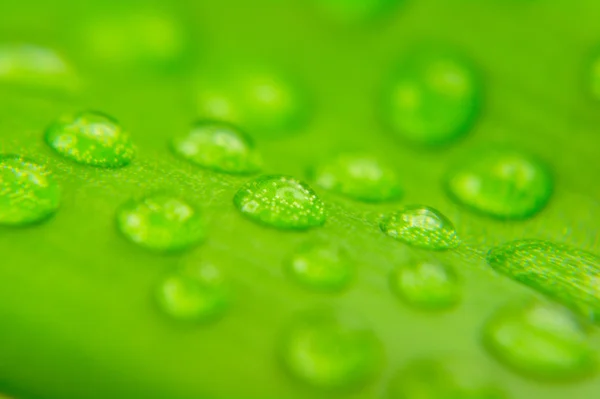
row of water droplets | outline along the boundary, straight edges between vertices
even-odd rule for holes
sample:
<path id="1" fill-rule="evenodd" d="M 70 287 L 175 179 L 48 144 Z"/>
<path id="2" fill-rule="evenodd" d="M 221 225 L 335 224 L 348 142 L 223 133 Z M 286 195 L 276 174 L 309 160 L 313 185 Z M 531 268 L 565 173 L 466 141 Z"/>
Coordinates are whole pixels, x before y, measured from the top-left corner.
<path id="1" fill-rule="evenodd" d="M 173 138 L 171 146 L 174 153 L 198 166 L 222 173 L 254 175 L 264 168 L 261 158 L 251 139 L 238 126 L 268 134 L 303 122 L 295 88 L 272 74 L 240 77 L 235 87 L 246 87 L 245 95 L 231 96 L 231 89 L 209 88 L 198 93 L 199 110 L 211 119 L 197 124 L 189 133 Z M 418 52 L 403 61 L 387 86 L 383 108 L 389 129 L 405 140 L 425 146 L 449 144 L 466 134 L 477 115 L 481 99 L 481 85 L 470 63 L 454 53 Z M 526 303 L 501 310 L 486 323 L 483 335 L 485 346 L 498 360 L 532 377 L 569 379 L 588 375 L 595 367 L 595 357 L 586 340 L 586 329 L 579 319 L 561 308 L 545 303 Z M 366 382 L 377 374 L 383 348 L 372 330 L 350 316 L 327 311 L 309 312 L 291 324 L 281 349 L 281 360 L 294 376 L 320 388 L 346 387 Z M 451 198 L 473 211 L 504 220 L 528 218 L 541 211 L 551 196 L 554 181 L 547 167 L 535 157 L 512 149 L 475 153 L 449 170 L 444 185 Z M 599 261 L 596 256 L 564 246 L 540 241 L 517 241 L 492 249 L 487 258 L 492 268 L 549 296 L 590 319 L 597 320 L 600 310 Z M 199 210 L 183 199 L 163 194 L 153 194 L 124 204 L 117 213 L 118 227 L 126 238 L 153 251 L 181 251 L 201 242 L 207 233 Z M 322 226 L 326 220 L 326 206 L 308 185 L 290 176 L 266 175 L 250 181 L 240 188 L 233 200 L 237 209 L 250 219 L 274 228 L 301 230 Z M 134 160 L 135 150 L 127 133 L 112 118 L 98 113 L 86 112 L 60 119 L 46 130 L 45 141 L 58 153 L 74 162 L 104 168 L 124 167 Z M 15 154 L 0 157 L 0 224 L 16 226 L 37 223 L 51 216 L 60 206 L 60 189 L 45 166 Z M 163 280 L 156 289 L 156 302 L 165 313 L 178 320 L 205 321 L 217 319 L 226 312 L 230 299 L 227 283 L 218 268 L 211 264 L 183 265 Z M 394 169 L 369 154 L 339 154 L 314 167 L 309 177 L 317 186 L 358 201 L 374 203 L 399 200 L 403 194 L 402 184 Z M 393 290 L 402 301 L 420 308 L 446 310 L 460 302 L 460 280 L 451 266 L 433 262 L 417 261 L 397 268 L 390 277 Z M 306 242 L 284 262 L 284 269 L 296 284 L 312 290 L 331 292 L 344 290 L 353 278 L 353 262 L 344 250 L 329 242 Z M 384 216 L 379 223 L 383 233 L 412 246 L 433 250 L 451 250 L 461 243 L 453 224 L 437 210 L 424 206 L 408 206 Z M 395 397 L 406 397 L 413 392 L 428 392 L 431 397 L 463 396 L 487 398 L 504 397 L 493 387 L 463 387 L 441 363 L 423 361 L 400 373 L 389 389 Z M 49 74 L 53 76 L 69 70 L 57 55 L 37 47 L 3 49 L 0 65 L 1 78 L 46 82 Z"/>

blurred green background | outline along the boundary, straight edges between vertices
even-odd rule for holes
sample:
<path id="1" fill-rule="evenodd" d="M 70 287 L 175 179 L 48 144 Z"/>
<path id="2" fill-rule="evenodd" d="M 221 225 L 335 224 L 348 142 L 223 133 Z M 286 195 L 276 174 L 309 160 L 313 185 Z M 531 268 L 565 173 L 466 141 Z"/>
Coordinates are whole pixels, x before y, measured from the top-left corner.
<path id="1" fill-rule="evenodd" d="M 26 71 L 19 74 L 0 73 L 0 152 L 21 154 L 48 165 L 63 188 L 61 210 L 46 223 L 26 228 L 0 227 L 0 389 L 17 398 L 382 398 L 393 372 L 420 356 L 456 356 L 466 359 L 513 398 L 590 399 L 600 395 L 600 377 L 562 384 L 531 380 L 500 365 L 485 352 L 480 342 L 482 324 L 494 311 L 511 301 L 536 297 L 536 293 L 492 272 L 483 257 L 493 245 L 520 238 L 548 239 L 599 253 L 600 105 L 590 92 L 590 63 L 600 40 L 600 4 L 593 0 L 423 0 L 350 2 L 308 0 L 138 1 L 4 1 L 0 3 L 0 67 L 8 45 L 29 44 L 55 50 L 69 66 L 55 77 Z M 400 202 L 378 205 L 360 203 L 317 189 L 329 209 L 326 226 L 306 232 L 278 231 L 253 224 L 235 211 L 231 199 L 246 178 L 202 170 L 174 156 L 167 146 L 173 136 L 187 132 L 204 110 L 198 102 L 207 83 L 236 81 L 226 71 L 250 71 L 255 68 L 279 71 L 298 87 L 302 117 L 282 133 L 252 133 L 265 162 L 265 172 L 307 178 L 310 167 L 340 151 L 366 151 L 391 164 L 400 176 L 405 194 Z M 458 51 L 470 60 L 480 77 L 484 97 L 475 124 L 458 142 L 438 148 L 417 147 L 396 137 L 381 119 L 381 97 L 389 75 L 405 53 L 422 46 L 438 46 Z M 385 350 L 385 361 L 375 381 L 353 392 L 320 392 L 293 379 L 282 369 L 275 350 L 282 330 L 295 313 L 322 304 L 359 313 L 377 334 Z M 532 153 L 552 166 L 556 189 L 548 206 L 532 219 L 516 222 L 497 221 L 467 211 L 450 200 L 440 183 L 448 166 L 478 148 L 508 146 Z M 179 194 L 202 209 L 208 222 L 207 242 L 184 254 L 158 255 L 124 241 L 115 227 L 115 211 L 125 201 L 158 190 Z M 61 114 L 94 109 L 115 117 L 129 131 L 139 151 L 136 160 L 124 169 L 109 170 L 77 165 L 54 154 L 42 140 L 45 128 Z M 150 293 L 162 276 L 184 260 L 216 263 L 230 280 L 234 296 L 231 308 L 220 321 L 199 327 L 173 323 L 156 309 Z M 447 313 L 423 313 L 398 302 L 388 288 L 388 273 L 397 265 L 414 256 L 437 259 L 452 265 L 461 277 L 463 298 L 459 306 Z M 296 247 L 312 237 L 333 240 L 346 248 L 356 265 L 358 273 L 349 290 L 337 295 L 310 293 L 288 282 L 281 263 Z M 431 254 L 408 247 L 381 234 L 376 224 L 379 213 L 412 203 L 435 206 L 453 221 L 465 245 L 455 252 Z M 599 351 L 600 337 L 596 328 L 590 328 L 590 346 Z"/>

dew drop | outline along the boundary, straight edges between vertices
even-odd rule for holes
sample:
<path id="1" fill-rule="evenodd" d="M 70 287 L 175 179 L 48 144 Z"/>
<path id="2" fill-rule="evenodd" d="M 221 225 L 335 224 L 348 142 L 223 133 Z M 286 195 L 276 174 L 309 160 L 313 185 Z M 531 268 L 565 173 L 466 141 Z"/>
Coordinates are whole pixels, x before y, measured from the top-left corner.
<path id="1" fill-rule="evenodd" d="M 341 248 L 335 244 L 318 241 L 314 241 L 305 244 L 299 247 L 285 263 L 286 270 L 294 282 L 310 290 L 328 292 L 337 292 L 342 290 L 347 287 L 351 280 L 353 275 L 353 266 L 350 261 L 346 252 Z"/>
<path id="2" fill-rule="evenodd" d="M 45 140 L 51 148 L 64 157 L 81 164 L 104 168 L 118 168 L 128 165 L 133 159 L 135 152 L 134 147 L 128 135 L 115 120 L 105 115 L 95 112 L 83 112 L 63 117 L 51 125 L 46 131 Z"/>
<path id="3" fill-rule="evenodd" d="M 208 121 L 197 123 L 189 134 L 175 138 L 172 143 L 172 147 L 176 154 L 198 166 L 216 171 L 234 174 L 248 174 L 258 172 L 262 164 L 261 159 L 252 142 L 245 134 L 236 127 L 222 122 L 213 122 Z"/>
<path id="4" fill-rule="evenodd" d="M 120 231 L 131 241 L 147 249 L 164 252 L 169 252 L 183 250 L 201 242 L 205 236 L 205 226 L 199 211 L 183 200 L 179 198 L 164 194 L 155 194 L 139 200 L 134 200 L 122 205 L 117 214 L 117 221 Z"/>
<path id="5" fill-rule="evenodd" d="M 325 207 L 323 203 L 308 185 L 291 177 L 276 175 L 266 175 L 258 178 L 242 186 L 234 197 L 234 204 L 242 214 L 253 220 L 266 225 L 282 229 L 290 229 L 301 230 L 324 225 L 326 218 Z"/>
<path id="6" fill-rule="evenodd" d="M 357 200 L 368 202 L 380 202 L 398 199 L 402 194 L 402 189 L 399 183 L 397 175 L 393 170 L 372 156 L 359 154 L 345 154 L 336 157 L 318 166 L 313 172 L 313 180 L 321 187 Z"/>
<path id="7" fill-rule="evenodd" d="M 600 321 L 600 258 L 596 255 L 564 245 L 538 240 L 517 240 L 494 248 L 487 254 L 487 262 L 494 270 L 539 292 L 559 302 L 595 322 Z"/>
<path id="8" fill-rule="evenodd" d="M 383 232 L 391 237 L 410 245 L 424 249 L 435 250 L 444 250 L 456 248 L 460 245 L 460 241 L 453 225 L 446 217 L 433 208 L 422 206 L 409 206 L 383 217 L 380 227 Z"/>
<path id="9" fill-rule="evenodd" d="M 507 395 L 493 383 L 489 377 L 482 372 L 481 368 L 469 363 L 446 359 L 423 358 L 411 361 L 407 366 L 397 372 L 393 378 L 388 389 L 388 399 L 505 399 Z"/>
<path id="10" fill-rule="evenodd" d="M 76 78 L 71 65 L 52 49 L 32 45 L 24 44 L 0 45 L 0 83 L 14 84 L 22 86 L 27 86 L 51 89 L 68 90 L 76 89 L 77 84 Z"/>
<path id="11" fill-rule="evenodd" d="M 487 348 L 498 360 L 517 371 L 532 377 L 555 380 L 567 380 L 585 376 L 594 370 L 596 360 L 594 354 L 587 341 L 586 332 L 578 321 L 566 310 L 555 305 L 537 302 L 533 302 L 514 306 L 509 306 L 500 310 L 486 323 L 484 330 L 484 343 Z"/>
<path id="12" fill-rule="evenodd" d="M 46 219 L 56 212 L 60 204 L 60 189 L 50 173 L 45 167 L 23 157 L 15 155 L 0 155 L 0 225 L 17 226 L 32 224 Z"/>
<path id="13" fill-rule="evenodd" d="M 381 361 L 381 348 L 380 343 L 374 332 L 360 321 L 350 315 L 321 310 L 306 313 L 297 318 L 284 335 L 281 347 L 281 358 L 286 368 L 292 376 L 303 382 L 316 388 L 330 389 L 358 388 L 371 380 L 379 370 Z"/>
<path id="14" fill-rule="evenodd" d="M 308 101 L 301 85 L 292 78 L 266 68 L 249 67 L 243 70 L 222 72 L 198 83 L 197 96 L 198 113 L 201 118 L 228 122 L 244 128 L 253 138 L 277 138 L 293 134 L 306 124 L 308 116 Z"/>
<path id="15" fill-rule="evenodd" d="M 213 265 L 204 263 L 197 265 L 189 264 L 166 276 L 159 284 L 155 292 L 155 298 L 160 309 L 167 315 L 173 319 L 182 321 L 197 322 L 211 321 L 221 316 L 226 310 L 229 304 L 229 291 L 220 270 Z"/>
<path id="16" fill-rule="evenodd" d="M 467 132 L 474 122 L 480 103 L 481 89 L 474 72 L 469 63 L 457 55 L 444 51 L 423 51 L 413 54 L 403 62 L 395 73 L 385 92 L 383 111 L 390 128 L 399 136 L 407 141 L 420 145 L 431 146 L 449 144 Z"/>
<path id="17" fill-rule="evenodd" d="M 459 302 L 461 291 L 458 279 L 453 269 L 446 265 L 440 263 L 425 261 L 407 264 L 397 268 L 392 274 L 391 279 L 392 289 L 400 299 L 415 307 L 424 309 L 435 310 L 445 310 L 451 308 Z"/>
<path id="18" fill-rule="evenodd" d="M 523 219 L 531 216 L 540 211 L 546 204 L 551 196 L 553 184 L 549 170 L 542 163 L 531 157 L 515 151 L 493 151 L 480 152 L 464 160 L 456 167 L 451 170 L 446 179 L 446 186 L 451 196 L 458 202 L 476 211 L 501 219 Z"/>

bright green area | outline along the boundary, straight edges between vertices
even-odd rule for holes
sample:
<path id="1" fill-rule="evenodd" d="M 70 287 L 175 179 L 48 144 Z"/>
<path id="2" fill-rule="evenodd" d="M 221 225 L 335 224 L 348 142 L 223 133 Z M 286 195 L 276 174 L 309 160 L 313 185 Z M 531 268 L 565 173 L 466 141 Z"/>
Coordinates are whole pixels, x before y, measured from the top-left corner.
<path id="1" fill-rule="evenodd" d="M 590 60 L 600 40 L 599 5 L 596 0 L 501 0 L 405 1 L 377 21 L 345 23 L 303 0 L 127 2 L 106 1 L 34 0 L 25 5 L 9 1 L 0 3 L 0 36 L 5 43 L 29 43 L 54 49 L 73 69 L 77 84 L 44 84 L 65 76 L 60 67 L 47 79 L 24 64 L 0 79 L 0 147 L 3 153 L 17 153 L 48 167 L 63 190 L 60 210 L 44 223 L 26 228 L 0 227 L 0 354 L 0 389 L 24 399 L 115 398 L 183 399 L 194 398 L 380 398 L 395 372 L 417 358 L 451 352 L 468 359 L 512 399 L 587 399 L 599 396 L 600 376 L 560 384 L 533 380 L 503 365 L 485 350 L 480 339 L 484 322 L 507 302 L 537 297 L 536 291 L 494 272 L 484 261 L 489 248 L 515 239 L 534 238 L 560 242 L 598 254 L 600 147 L 600 105 L 589 94 Z M 294 121 L 276 141 L 253 135 L 264 160 L 264 173 L 289 175 L 307 181 L 307 170 L 342 151 L 366 151 L 397 171 L 405 196 L 397 203 L 378 205 L 361 203 L 313 186 L 328 213 L 325 225 L 304 231 L 281 230 L 257 224 L 236 210 L 232 197 L 248 179 L 205 170 L 175 156 L 168 147 L 174 136 L 187 134 L 199 115 L 199 71 L 242 65 L 275 65 L 307 94 L 306 120 Z M 465 55 L 479 73 L 484 95 L 474 125 L 450 146 L 430 150 L 408 145 L 387 127 L 380 103 L 386 80 L 408 52 L 424 43 L 439 43 Z M 323 304 L 361 316 L 383 346 L 383 366 L 361 391 L 324 392 L 289 374 L 278 355 L 280 336 L 297 313 Z M 442 184 L 449 167 L 479 147 L 507 145 L 535 156 L 550 166 L 557 182 L 547 207 L 531 218 L 516 222 L 498 221 L 472 212 L 450 200 Z M 162 255 L 130 243 L 117 229 L 116 213 L 123 203 L 160 191 L 187 200 L 205 216 L 206 242 L 183 253 Z M 119 169 L 94 168 L 59 157 L 44 141 L 44 129 L 60 116 L 89 109 L 105 112 L 126 127 L 139 151 L 130 165 Z M 205 325 L 183 325 L 166 317 L 155 301 L 155 288 L 182 260 L 214 263 L 230 281 L 233 301 L 219 320 Z M 463 284 L 461 302 L 449 313 L 425 313 L 399 303 L 389 286 L 389 272 L 415 258 L 428 258 L 449 264 Z M 357 268 L 352 286 L 339 296 L 316 293 L 291 284 L 281 263 L 302 243 L 315 237 L 341 243 Z M 416 249 L 382 234 L 378 217 L 410 204 L 433 206 L 452 221 L 463 244 L 457 250 L 437 253 Z M 585 339 L 593 352 L 600 350 L 598 327 L 590 327 Z M 125 17 L 144 8 L 144 18 Z"/>

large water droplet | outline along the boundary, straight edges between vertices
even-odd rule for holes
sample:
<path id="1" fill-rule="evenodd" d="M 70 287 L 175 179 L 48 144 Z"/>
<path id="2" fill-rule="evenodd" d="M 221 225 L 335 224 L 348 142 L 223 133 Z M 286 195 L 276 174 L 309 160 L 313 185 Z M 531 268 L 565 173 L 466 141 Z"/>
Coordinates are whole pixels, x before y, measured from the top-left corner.
<path id="1" fill-rule="evenodd" d="M 329 389 L 359 387 L 368 382 L 379 370 L 381 359 L 381 349 L 379 341 L 372 330 L 365 326 L 359 321 L 349 315 L 324 311 L 314 311 L 301 315 L 291 326 L 284 336 L 281 348 L 281 357 L 288 371 L 296 378 L 312 386 L 323 389 Z"/>
<path id="2" fill-rule="evenodd" d="M 411 55 L 402 63 L 389 83 L 385 93 L 384 110 L 387 121 L 396 134 L 410 142 L 422 145 L 439 145 L 449 143 L 466 133 L 474 122 L 481 96 L 481 89 L 474 72 L 468 62 L 459 56 L 446 51 L 422 51 Z"/>
<path id="3" fill-rule="evenodd" d="M 434 359 L 419 359 L 411 362 L 397 373 L 390 384 L 388 391 L 388 399 L 505 399 L 506 395 L 492 382 L 488 376 L 482 375 L 480 367 L 476 369 L 475 365 L 448 360 Z"/>
<path id="4" fill-rule="evenodd" d="M 326 219 L 325 206 L 309 186 L 293 178 L 279 175 L 268 175 L 256 179 L 244 185 L 236 194 L 234 198 L 234 203 L 241 212 L 251 219 L 263 224 L 283 229 L 305 229 L 323 225 Z"/>
<path id="5" fill-rule="evenodd" d="M 332 243 L 326 243 L 319 241 L 313 241 L 305 244 L 298 248 L 286 262 L 285 266 L 289 274 L 295 282 L 309 289 L 317 291 L 333 292 L 342 290 L 348 285 L 352 278 L 353 272 L 353 266 L 344 250 L 338 246 Z"/>
<path id="6" fill-rule="evenodd" d="M 333 18 L 342 22 L 351 23 L 367 22 L 379 17 L 381 17 L 393 10 L 403 0 L 313 0 L 322 11 Z"/>
<path id="7" fill-rule="evenodd" d="M 461 290 L 456 273 L 448 266 L 440 263 L 423 261 L 403 265 L 397 268 L 392 274 L 391 278 L 392 288 L 397 295 L 404 301 L 418 308 L 437 310 L 441 310 L 450 308 L 457 304 L 460 299 Z"/>
<path id="8" fill-rule="evenodd" d="M 398 199 L 403 194 L 396 172 L 372 156 L 359 154 L 345 154 L 334 158 L 318 166 L 313 172 L 313 178 L 318 186 L 347 196 L 354 199 L 369 202 L 380 202 Z"/>
<path id="9" fill-rule="evenodd" d="M 201 118 L 224 121 L 243 127 L 252 137 L 275 138 L 284 136 L 294 133 L 305 124 L 308 116 L 308 102 L 306 94 L 300 89 L 301 85 L 296 83 L 294 79 L 264 68 L 249 67 L 243 70 L 221 72 L 215 76 L 207 75 L 207 79 L 200 82 L 197 93 L 198 113 Z"/>
<path id="10" fill-rule="evenodd" d="M 51 89 L 70 90 L 76 88 L 77 82 L 71 66 L 57 53 L 50 49 L 38 46 L 24 44 L 18 45 L 4 45 L 0 46 L 0 83 L 14 84 L 22 86 L 40 87 Z"/>
<path id="11" fill-rule="evenodd" d="M 549 171 L 543 164 L 531 157 L 515 151 L 501 151 L 496 150 L 480 152 L 464 160 L 448 174 L 446 181 L 446 185 L 451 196 L 459 202 L 477 211 L 502 219 L 521 219 L 531 216 L 541 210 L 548 201 L 552 192 L 553 181 Z"/>
<path id="12" fill-rule="evenodd" d="M 421 248 L 433 250 L 442 250 L 453 249 L 460 245 L 460 241 L 453 225 L 446 217 L 433 208 L 422 206 L 409 206 L 392 213 L 384 217 L 380 224 L 381 230 L 388 235 L 398 240 L 410 245 Z"/>
<path id="13" fill-rule="evenodd" d="M 131 241 L 147 249 L 159 251 L 177 251 L 185 249 L 202 241 L 205 235 L 205 227 L 199 211 L 183 200 L 179 198 L 164 194 L 155 194 L 139 200 L 130 201 L 121 207 L 117 215 L 118 226 L 122 233 Z"/>
<path id="14" fill-rule="evenodd" d="M 484 341 L 487 347 L 496 358 L 513 369 L 533 377 L 561 380 L 583 377 L 591 372 L 595 365 L 595 356 L 586 339 L 586 334 L 582 327 L 570 313 L 554 305 L 532 302 L 524 305 L 512 306 L 502 309 L 489 320 L 484 329 Z"/>
<path id="15" fill-rule="evenodd" d="M 209 321 L 221 316 L 228 306 L 229 302 L 229 291 L 220 270 L 211 264 L 188 264 L 171 273 L 164 278 L 156 289 L 155 296 L 160 309 L 173 319 L 184 321 Z"/>
<path id="16" fill-rule="evenodd" d="M 199 166 L 216 171 L 235 174 L 247 174 L 259 171 L 262 163 L 259 155 L 250 139 L 235 126 L 219 122 L 206 122 L 197 123 L 189 134 L 175 138 L 171 144 L 176 154 Z"/>
<path id="17" fill-rule="evenodd" d="M 497 271 L 542 293 L 572 309 L 597 322 L 600 320 L 600 258 L 593 254 L 563 245 L 537 240 L 518 240 L 493 248 L 487 255 L 488 264 Z"/>
<path id="18" fill-rule="evenodd" d="M 45 139 L 49 146 L 63 156 L 69 159 L 82 164 L 105 168 L 116 168 L 125 166 L 131 162 L 135 153 L 134 147 L 128 135 L 115 120 L 105 115 L 95 112 L 82 112 L 71 116 L 71 115 L 61 118 L 49 127 L 46 132 Z"/>
<path id="19" fill-rule="evenodd" d="M 92 20 L 81 20 L 84 24 L 82 32 L 77 36 L 82 39 L 88 56 L 102 69 L 110 68 L 121 72 L 126 68 L 164 70 L 179 69 L 185 58 L 188 47 L 187 34 L 184 30 L 183 25 L 162 10 L 143 9 L 130 10 L 113 12 L 107 15 L 95 15 Z"/>
<path id="20" fill-rule="evenodd" d="M 16 155 L 0 155 L 0 224 L 14 226 L 26 225 L 44 220 L 54 213 L 58 209 L 60 202 L 60 188 L 46 168 L 27 159 Z"/>

